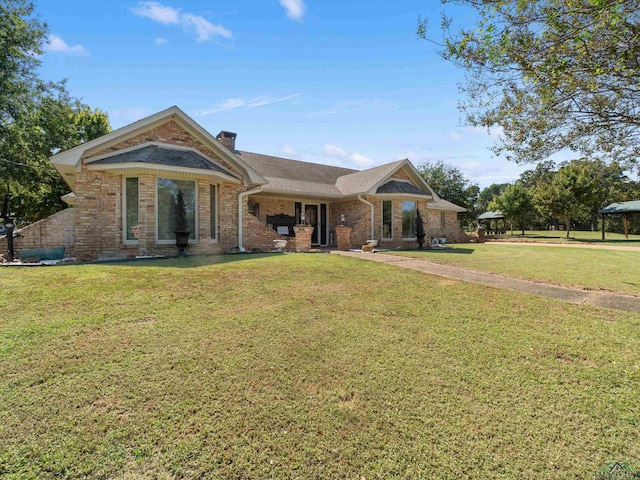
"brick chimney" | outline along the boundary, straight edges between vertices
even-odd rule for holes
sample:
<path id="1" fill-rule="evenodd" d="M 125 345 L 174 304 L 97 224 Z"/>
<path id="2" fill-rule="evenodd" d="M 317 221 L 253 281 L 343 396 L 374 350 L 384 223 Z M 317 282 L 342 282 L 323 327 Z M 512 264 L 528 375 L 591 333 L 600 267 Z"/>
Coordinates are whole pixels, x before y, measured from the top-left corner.
<path id="1" fill-rule="evenodd" d="M 235 151 L 235 142 L 237 134 L 232 132 L 225 131 L 221 131 L 215 138 L 222 143 L 226 148 L 233 152 Z"/>

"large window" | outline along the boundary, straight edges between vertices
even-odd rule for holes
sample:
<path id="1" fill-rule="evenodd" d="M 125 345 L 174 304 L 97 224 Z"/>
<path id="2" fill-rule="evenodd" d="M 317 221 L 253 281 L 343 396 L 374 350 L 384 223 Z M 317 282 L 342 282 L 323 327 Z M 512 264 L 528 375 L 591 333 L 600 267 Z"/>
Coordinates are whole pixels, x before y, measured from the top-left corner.
<path id="1" fill-rule="evenodd" d="M 416 231 L 416 201 L 402 201 L 402 237 L 407 239 L 410 238 L 414 238 Z"/>
<path id="2" fill-rule="evenodd" d="M 393 232 L 392 225 L 393 221 L 392 208 L 392 201 L 388 200 L 384 200 L 382 203 L 382 239 L 393 239 L 392 230 Z"/>
<path id="3" fill-rule="evenodd" d="M 196 188 L 195 181 L 182 180 L 162 178 L 157 178 L 157 240 L 160 242 L 175 242 L 175 236 L 177 212 L 177 201 L 178 191 L 182 192 L 184 203 L 187 223 L 190 233 L 189 240 L 196 240 Z"/>
<path id="4" fill-rule="evenodd" d="M 131 177 L 129 178 L 125 178 L 124 185 L 124 202 L 123 209 L 124 213 L 123 218 L 124 242 L 133 244 L 138 242 L 139 232 L 139 183 L 137 177 Z"/>

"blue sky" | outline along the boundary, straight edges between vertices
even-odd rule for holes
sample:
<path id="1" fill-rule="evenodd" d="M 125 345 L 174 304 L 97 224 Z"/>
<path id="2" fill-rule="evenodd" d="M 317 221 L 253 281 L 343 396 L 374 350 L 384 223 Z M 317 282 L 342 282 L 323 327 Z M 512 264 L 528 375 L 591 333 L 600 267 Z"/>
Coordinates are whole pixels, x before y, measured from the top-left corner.
<path id="1" fill-rule="evenodd" d="M 441 59 L 432 44 L 416 38 L 415 31 L 418 15 L 432 19 L 433 33 L 437 34 L 442 5 L 436 0 L 409 1 L 257 0 L 235 2 L 168 0 L 149 2 L 117 0 L 108 1 L 36 0 L 37 15 L 50 26 L 50 42 L 43 57 L 41 76 L 55 81 L 66 77 L 71 94 L 108 113 L 114 129 L 173 105 L 178 106 L 214 135 L 222 129 L 237 132 L 237 149 L 361 169 L 407 157 L 415 164 L 441 159 L 461 169 L 473 181 L 482 187 L 515 179 L 520 172 L 534 165 L 520 166 L 494 156 L 488 149 L 498 133 L 460 125 L 457 83 L 463 79 L 463 72 Z M 469 22 L 471 12 L 446 8 L 462 22 Z"/>

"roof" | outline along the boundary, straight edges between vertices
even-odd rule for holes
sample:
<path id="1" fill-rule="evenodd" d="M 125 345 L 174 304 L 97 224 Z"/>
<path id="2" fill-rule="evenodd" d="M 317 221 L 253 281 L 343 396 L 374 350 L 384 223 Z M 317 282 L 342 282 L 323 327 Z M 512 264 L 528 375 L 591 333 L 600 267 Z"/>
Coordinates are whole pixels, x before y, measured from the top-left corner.
<path id="1" fill-rule="evenodd" d="M 237 150 L 236 155 L 267 180 L 265 191 L 286 191 L 329 196 L 343 196 L 342 192 L 337 188 L 336 183 L 341 176 L 355 172 L 356 170 L 288 159 Z"/>
<path id="2" fill-rule="evenodd" d="M 177 106 L 173 106 L 162 111 L 111 132 L 107 134 L 50 157 L 50 161 L 66 182 L 73 190 L 75 182 L 75 174 L 80 168 L 80 164 L 82 159 L 135 136 L 145 131 L 173 120 L 201 141 L 217 155 L 244 175 L 245 184 L 250 185 L 264 184 L 264 178 L 247 165 L 202 127 Z"/>
<path id="3" fill-rule="evenodd" d="M 412 184 L 405 181 L 391 180 L 380 186 L 375 192 L 379 194 L 384 193 L 390 194 L 397 193 L 401 193 L 423 195 L 429 195 L 428 193 L 415 186 Z"/>
<path id="4" fill-rule="evenodd" d="M 601 214 L 618 214 L 640 212 L 640 200 L 635 200 L 637 201 L 632 201 L 616 203 L 613 203 L 604 208 L 598 211 Z"/>
<path id="5" fill-rule="evenodd" d="M 401 167 L 408 160 L 400 160 L 361 171 L 355 171 L 346 175 L 341 176 L 336 183 L 337 187 L 341 191 L 343 195 L 353 195 L 367 192 Z"/>
<path id="6" fill-rule="evenodd" d="M 477 217 L 478 220 L 483 220 L 500 219 L 504 218 L 504 216 L 502 212 L 498 211 L 488 211 L 484 213 Z"/>
<path id="7" fill-rule="evenodd" d="M 210 160 L 198 152 L 191 149 L 177 148 L 167 145 L 160 146 L 152 144 L 120 153 L 115 153 L 106 157 L 91 162 L 90 165 L 111 165 L 129 163 L 137 163 L 172 166 L 215 171 L 227 175 L 238 177 L 236 175 Z"/>
<path id="8" fill-rule="evenodd" d="M 429 202 L 428 209 L 435 210 L 453 211 L 460 212 L 467 212 L 466 208 L 453 203 L 443 199 L 439 198 L 433 202 Z"/>

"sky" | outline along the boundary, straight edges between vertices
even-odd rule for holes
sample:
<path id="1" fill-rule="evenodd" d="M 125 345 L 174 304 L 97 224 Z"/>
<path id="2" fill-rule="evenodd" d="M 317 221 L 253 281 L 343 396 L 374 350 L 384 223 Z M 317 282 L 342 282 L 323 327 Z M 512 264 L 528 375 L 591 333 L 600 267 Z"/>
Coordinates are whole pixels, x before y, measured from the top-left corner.
<path id="1" fill-rule="evenodd" d="M 434 44 L 418 39 L 415 32 L 419 16 L 429 18 L 434 36 L 440 36 L 439 19 L 444 8 L 438 0 L 350 1 L 321 0 L 153 1 L 121 0 L 35 0 L 37 16 L 49 25 L 49 41 L 43 54 L 40 76 L 48 80 L 66 79 L 70 93 L 92 107 L 107 112 L 114 130 L 176 104 L 214 136 L 221 130 L 237 132 L 236 147 L 240 150 L 359 169 L 364 169 L 407 157 L 416 165 L 441 160 L 460 169 L 469 180 L 482 186 L 511 181 L 535 165 L 519 165 L 494 156 L 489 149 L 501 133 L 463 125 L 457 106 L 459 98 L 458 85 L 465 73 L 440 57 Z M 473 12 L 447 6 L 447 13 L 464 23 L 473 21 Z"/>

